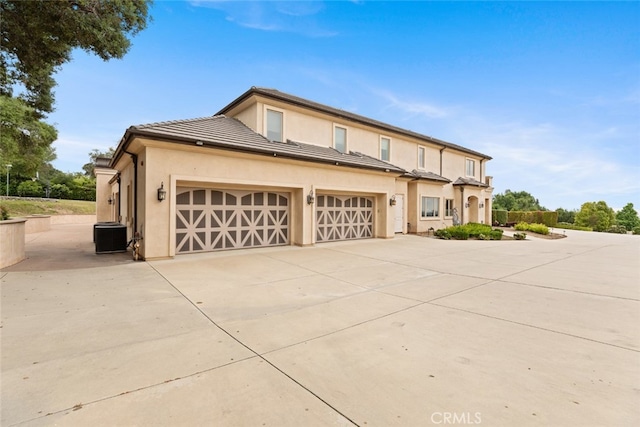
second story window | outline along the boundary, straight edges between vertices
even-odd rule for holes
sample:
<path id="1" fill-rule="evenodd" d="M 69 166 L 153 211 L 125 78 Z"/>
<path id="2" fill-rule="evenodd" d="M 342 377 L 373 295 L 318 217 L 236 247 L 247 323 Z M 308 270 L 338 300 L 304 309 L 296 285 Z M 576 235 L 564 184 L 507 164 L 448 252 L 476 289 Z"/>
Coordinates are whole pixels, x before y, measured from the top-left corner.
<path id="1" fill-rule="evenodd" d="M 380 140 L 380 159 L 384 161 L 390 161 L 390 139 L 385 137 L 381 137 Z"/>
<path id="2" fill-rule="evenodd" d="M 470 177 L 474 177 L 475 175 L 475 161 L 471 159 L 466 159 L 466 176 Z"/>
<path id="3" fill-rule="evenodd" d="M 267 109 L 266 112 L 266 123 L 267 121 L 266 130 L 266 135 L 269 140 L 281 142 L 283 141 L 283 112 Z"/>
<path id="4" fill-rule="evenodd" d="M 421 169 L 425 169 L 426 167 L 426 151 L 424 147 L 420 146 L 418 148 L 418 168 Z"/>
<path id="5" fill-rule="evenodd" d="M 347 149 L 347 129 L 341 127 L 335 126 L 334 129 L 334 148 L 340 152 L 345 153 Z"/>

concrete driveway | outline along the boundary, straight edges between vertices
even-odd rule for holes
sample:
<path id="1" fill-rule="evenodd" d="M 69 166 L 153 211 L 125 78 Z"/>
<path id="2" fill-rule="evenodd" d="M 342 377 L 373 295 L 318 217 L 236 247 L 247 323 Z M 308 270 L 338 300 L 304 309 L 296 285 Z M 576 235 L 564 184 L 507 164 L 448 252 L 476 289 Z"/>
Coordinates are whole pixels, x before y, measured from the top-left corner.
<path id="1" fill-rule="evenodd" d="M 2 280 L 1 425 L 12 425 L 285 426 L 359 425 L 364 426 L 481 425 L 492 426 L 628 426 L 640 423 L 640 237 L 567 231 L 568 239 L 513 241 L 444 241 L 415 236 L 324 244 L 309 248 L 287 247 L 180 256 L 172 260 L 133 263 L 127 254 L 93 255 L 90 226 L 59 226 L 32 238 L 27 247 L 28 260 L 0 272 Z"/>

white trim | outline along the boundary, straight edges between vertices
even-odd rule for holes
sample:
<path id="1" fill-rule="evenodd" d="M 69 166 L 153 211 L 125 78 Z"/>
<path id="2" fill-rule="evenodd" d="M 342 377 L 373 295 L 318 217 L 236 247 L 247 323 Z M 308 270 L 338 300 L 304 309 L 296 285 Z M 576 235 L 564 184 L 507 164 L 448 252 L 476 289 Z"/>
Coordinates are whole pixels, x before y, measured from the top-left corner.
<path id="1" fill-rule="evenodd" d="M 441 219 L 442 217 L 441 212 L 441 208 L 440 204 L 441 198 L 440 196 L 422 195 L 420 197 L 420 201 L 419 205 L 420 213 L 419 218 L 422 220 L 434 220 Z M 438 215 L 436 216 L 423 216 L 423 200 L 426 198 L 437 199 L 438 201 Z"/>

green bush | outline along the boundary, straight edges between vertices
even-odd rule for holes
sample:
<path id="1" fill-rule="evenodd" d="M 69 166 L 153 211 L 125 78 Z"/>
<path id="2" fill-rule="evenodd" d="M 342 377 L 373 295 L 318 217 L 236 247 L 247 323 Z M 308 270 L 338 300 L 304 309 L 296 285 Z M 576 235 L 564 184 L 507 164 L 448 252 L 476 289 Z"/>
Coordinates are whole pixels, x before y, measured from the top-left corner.
<path id="1" fill-rule="evenodd" d="M 0 220 L 7 220 L 9 219 L 9 215 L 8 210 L 5 205 L 0 205 Z"/>
<path id="2" fill-rule="evenodd" d="M 607 230 L 608 233 L 625 234 L 627 233 L 627 231 L 625 227 L 618 225 L 614 225 Z"/>
<path id="3" fill-rule="evenodd" d="M 504 225 L 507 223 L 508 217 L 508 211 L 504 210 L 492 210 L 492 224 L 497 225 Z"/>
<path id="4" fill-rule="evenodd" d="M 439 229 L 435 231 L 434 235 L 440 239 L 449 240 L 451 239 L 451 235 L 447 229 Z"/>
<path id="5" fill-rule="evenodd" d="M 549 234 L 549 229 L 546 225 L 537 223 L 530 224 L 525 222 L 520 222 L 513 227 L 519 231 L 529 231 L 540 234 L 547 235 Z"/>
<path id="6" fill-rule="evenodd" d="M 633 234 L 636 235 L 640 235 L 640 226 L 636 226 L 638 227 L 635 227 L 632 231 Z"/>
<path id="7" fill-rule="evenodd" d="M 556 224 L 555 228 L 566 229 L 584 231 L 593 231 L 593 229 L 589 227 L 586 227 L 578 226 L 574 224 L 562 222 L 560 222 Z"/>
<path id="8" fill-rule="evenodd" d="M 526 238 L 526 233 L 514 233 L 513 237 L 514 237 L 515 240 L 525 240 Z"/>
<path id="9" fill-rule="evenodd" d="M 41 184 L 36 181 L 27 180 L 22 182 L 18 185 L 17 190 L 19 196 L 28 197 L 42 197 L 43 193 L 43 189 Z"/>
<path id="10" fill-rule="evenodd" d="M 543 224 L 549 227 L 553 227 L 557 224 L 557 220 L 558 216 L 557 212 L 547 211 L 509 211 L 507 221 L 509 223 L 515 223 L 524 222 L 532 224 L 534 223 Z"/>
<path id="11" fill-rule="evenodd" d="M 503 231 L 499 229 L 494 229 L 490 226 L 485 224 L 469 223 L 464 225 L 454 226 L 437 230 L 434 235 L 442 239 L 447 239 L 466 240 L 470 238 L 476 238 L 480 240 L 501 240 L 502 238 Z"/>

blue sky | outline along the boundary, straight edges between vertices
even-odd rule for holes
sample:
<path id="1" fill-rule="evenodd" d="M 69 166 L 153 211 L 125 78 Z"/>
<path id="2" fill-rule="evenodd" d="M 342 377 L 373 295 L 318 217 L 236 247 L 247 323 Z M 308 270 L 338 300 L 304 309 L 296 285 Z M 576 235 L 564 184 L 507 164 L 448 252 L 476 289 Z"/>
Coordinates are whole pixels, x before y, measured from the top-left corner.
<path id="1" fill-rule="evenodd" d="M 617 210 L 629 202 L 640 208 L 640 2 L 342 2 L 156 1 L 151 10 L 153 18 L 147 29 L 133 38 L 131 51 L 121 60 L 106 62 L 78 50 L 56 76 L 56 111 L 48 118 L 59 130 L 54 167 L 67 172 L 80 171 L 92 149 L 114 147 L 130 125 L 212 115 L 252 86 L 269 87 L 455 143 L 491 155 L 486 174 L 494 176 L 495 194 L 507 190 L 531 192 L 546 208 L 578 209 L 583 202 L 603 200 Z"/>

